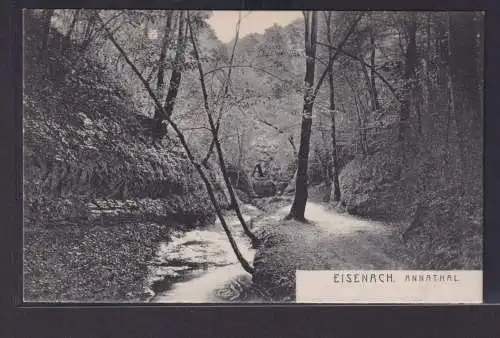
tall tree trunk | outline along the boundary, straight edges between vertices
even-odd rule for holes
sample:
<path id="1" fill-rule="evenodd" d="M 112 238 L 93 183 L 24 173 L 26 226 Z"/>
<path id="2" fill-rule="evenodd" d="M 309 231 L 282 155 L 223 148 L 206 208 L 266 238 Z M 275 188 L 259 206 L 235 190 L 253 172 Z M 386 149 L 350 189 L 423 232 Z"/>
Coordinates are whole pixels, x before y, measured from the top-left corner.
<path id="1" fill-rule="evenodd" d="M 81 10 L 80 9 L 76 9 L 74 14 L 73 19 L 67 32 L 65 36 L 66 39 L 69 40 L 71 39 L 71 36 L 73 31 L 75 27 L 77 22 L 78 22 L 79 15 Z"/>
<path id="2" fill-rule="evenodd" d="M 432 121 L 432 112 L 435 111 L 435 89 L 433 88 L 432 75 L 436 69 L 433 65 L 432 55 L 435 51 L 432 45 L 432 33 L 431 29 L 432 17 L 432 13 L 426 13 L 426 52 L 424 53 L 425 57 L 426 68 L 425 79 L 425 84 L 427 97 L 426 108 L 427 114 L 426 119 L 423 119 L 422 122 L 425 127 L 424 129 L 428 130 L 427 133 L 433 137 L 434 133 L 433 123 L 429 123 L 428 121 Z"/>
<path id="3" fill-rule="evenodd" d="M 164 104 L 164 110 L 155 109 L 155 125 L 153 139 L 153 145 L 167 133 L 167 125 L 163 124 L 163 120 L 172 116 L 182 77 L 182 68 L 183 68 L 186 39 L 187 26 L 185 21 L 185 11 L 179 11 L 177 43 L 173 66 L 168 90 Z M 162 115 L 166 112 L 166 116 Z"/>
<path id="4" fill-rule="evenodd" d="M 356 114 L 358 125 L 360 142 L 359 142 L 361 149 L 363 155 L 366 155 L 367 151 L 366 136 L 366 132 L 364 122 L 364 118 L 362 118 L 362 111 L 361 104 L 357 98 L 358 93 L 354 93 L 354 98 L 356 110 L 357 116 Z"/>
<path id="5" fill-rule="evenodd" d="M 331 176 L 333 180 L 334 196 L 334 201 L 340 201 L 341 195 L 339 180 L 339 175 L 338 160 L 336 140 L 336 127 L 335 114 L 336 108 L 335 101 L 334 86 L 333 67 L 331 67 L 328 74 L 329 78 L 329 106 L 331 122 L 331 140 L 332 144 L 331 163 L 333 166 Z M 329 45 L 333 45 L 333 39 L 331 29 L 331 13 L 329 10 L 327 20 L 327 39 Z M 329 48 L 329 59 L 333 58 L 333 49 Z M 330 198 L 331 190 L 328 194 L 328 199 Z"/>
<path id="6" fill-rule="evenodd" d="M 290 144 L 292 149 L 294 159 L 295 158 L 297 158 L 298 154 L 295 144 L 295 143 L 293 135 L 290 135 L 288 138 L 288 140 Z"/>
<path id="7" fill-rule="evenodd" d="M 158 64 L 157 83 L 157 95 L 161 103 L 163 101 L 164 91 L 164 83 L 165 61 L 167 48 L 169 44 L 170 40 L 170 34 L 172 30 L 172 18 L 175 11 L 168 11 L 166 21 L 162 42 Z"/>
<path id="8" fill-rule="evenodd" d="M 181 143 L 188 158 L 199 174 L 205 186 L 211 202 L 214 207 L 216 213 L 227 236 L 231 246 L 237 258 L 244 270 L 251 274 L 254 272 L 254 268 L 245 259 L 239 250 L 237 245 L 223 216 L 214 193 L 213 189 L 207 176 L 199 163 L 195 160 L 194 156 L 189 147 L 182 132 L 176 124 L 168 116 L 166 119 L 173 128 Z M 140 72 L 132 62 L 121 47 L 114 38 L 111 32 L 104 26 L 104 28 L 107 33 L 110 40 L 123 56 L 126 61 L 141 81 L 158 109 L 164 110 L 164 108 L 147 81 L 143 78 Z M 97 13 L 96 15 L 98 20 L 103 23 L 102 19 Z M 166 116 L 165 112 L 162 113 Z"/>
<path id="9" fill-rule="evenodd" d="M 237 131 L 238 153 L 238 163 L 237 167 L 238 169 L 237 174 L 237 178 L 235 183 L 235 187 L 238 188 L 240 180 L 240 173 L 245 171 L 242 165 L 243 161 L 243 143 L 241 139 L 240 133 L 240 129 L 238 126 Z"/>
<path id="10" fill-rule="evenodd" d="M 444 119 L 440 115 L 436 115 L 432 122 L 438 126 L 444 126 L 444 139 L 438 136 L 440 141 L 444 142 L 442 158 L 443 162 L 442 169 L 442 174 L 444 183 L 448 183 L 452 175 L 452 169 L 450 163 L 450 143 L 449 137 L 451 126 L 452 109 L 451 92 L 451 84 L 448 46 L 447 23 L 442 16 L 434 14 L 436 20 L 432 21 L 435 28 L 435 36 L 434 43 L 437 49 L 438 61 L 435 71 L 437 71 L 437 88 L 432 88 L 431 91 L 436 90 L 430 96 L 431 101 L 435 110 L 445 112 Z"/>
<path id="11" fill-rule="evenodd" d="M 315 68 L 316 48 L 317 22 L 317 15 L 316 11 L 305 13 L 306 29 L 305 40 L 306 62 L 305 87 L 301 129 L 301 134 L 300 145 L 298 155 L 298 163 L 296 183 L 295 196 L 291 209 L 286 219 L 295 219 L 301 221 L 305 221 L 305 211 L 308 195 L 308 190 L 307 186 L 308 182 L 307 174 L 312 120 L 312 111 L 314 100 L 314 94 L 313 89 Z"/>
<path id="12" fill-rule="evenodd" d="M 375 75 L 376 77 L 375 70 L 375 57 L 376 51 L 375 40 L 374 25 L 372 16 L 371 14 L 370 20 L 371 18 L 370 36 L 371 52 L 370 56 L 371 74 L 370 72 L 371 87 L 373 98 L 374 106 L 374 110 L 379 110 L 380 108 L 380 104 L 378 100 L 378 94 L 376 86 Z"/>
<path id="13" fill-rule="evenodd" d="M 169 89 L 166 97 L 164 106 L 168 116 L 170 117 L 173 112 L 174 107 L 180 85 L 184 60 L 185 45 L 186 39 L 187 26 L 185 23 L 185 11 L 180 11 L 179 16 L 178 36 L 177 43 L 176 51 L 173 68 L 171 76 L 169 85 Z"/>
<path id="14" fill-rule="evenodd" d="M 479 94 L 480 82 L 477 70 L 478 51 L 477 44 L 477 31 L 473 13 L 467 12 L 449 13 L 448 29 L 449 37 L 450 70 L 452 97 L 454 107 L 453 111 L 456 125 L 458 142 L 460 153 L 462 177 L 465 184 L 470 183 L 471 174 L 473 174 L 472 167 L 481 162 L 480 147 L 480 133 L 477 132 L 481 130 L 480 119 L 476 119 L 481 113 L 481 98 Z"/>
<path id="15" fill-rule="evenodd" d="M 374 111 L 377 109 L 378 105 L 376 98 L 376 96 L 374 93 L 374 89 L 372 86 L 372 82 L 367 69 L 366 64 L 362 55 L 359 56 L 359 60 L 361 67 L 362 71 L 369 94 L 371 105 L 372 111 Z"/>
<path id="16" fill-rule="evenodd" d="M 367 67 L 367 63 L 365 62 L 363 54 L 359 54 L 358 58 L 363 74 L 368 91 L 370 96 L 371 106 L 373 111 L 380 109 L 376 88 L 375 81 L 375 39 L 373 29 L 373 23 L 370 29 L 370 41 L 371 45 L 370 48 L 370 62 L 369 66 L 370 70 L 370 75 L 368 72 Z"/>
<path id="17" fill-rule="evenodd" d="M 238 204 L 234 190 L 230 181 L 224 159 L 222 148 L 218 138 L 216 124 L 212 116 L 211 110 L 209 106 L 208 97 L 205 81 L 205 76 L 202 67 L 197 45 L 194 34 L 191 22 L 188 14 L 187 23 L 189 27 L 190 37 L 199 73 L 202 90 L 204 106 L 206 112 L 215 146 L 219 160 L 219 164 L 223 177 L 224 181 L 230 197 L 231 206 L 235 211 L 245 234 L 249 237 L 253 245 L 257 245 L 259 242 L 258 238 L 251 232 L 244 219 Z"/>
<path id="18" fill-rule="evenodd" d="M 333 180 L 334 196 L 334 201 L 340 201 L 341 195 L 339 179 L 339 167 L 337 150 L 336 139 L 336 128 L 335 113 L 336 109 L 335 104 L 334 90 L 333 79 L 333 71 L 330 71 L 329 79 L 330 89 L 330 106 L 331 128 L 332 152 L 332 157 L 333 169 L 332 176 Z"/>
<path id="19" fill-rule="evenodd" d="M 451 77 L 450 73 L 449 66 L 447 66 L 447 81 L 446 85 L 447 99 L 447 104 L 445 124 L 446 126 L 445 135 L 444 162 L 444 172 L 445 184 L 450 182 L 452 169 L 450 166 L 449 160 L 452 154 L 450 154 L 450 142 L 449 138 L 451 125 L 451 117 L 454 116 L 454 111 L 453 92 L 451 82 Z"/>
<path id="20" fill-rule="evenodd" d="M 88 16 L 87 14 L 87 20 L 84 31 L 82 41 L 80 45 L 80 51 L 81 53 L 85 52 L 92 42 L 95 25 L 95 18 L 94 16 L 89 14 Z"/>
<path id="21" fill-rule="evenodd" d="M 477 12 L 476 18 L 477 46 L 478 53 L 476 67 L 477 65 L 477 89 L 479 101 L 479 108 L 474 117 L 474 126 L 475 136 L 481 141 L 483 136 L 482 130 L 483 118 L 483 109 L 482 111 L 484 96 L 484 83 L 483 81 L 484 63 L 484 13 L 483 12 Z"/>
<path id="22" fill-rule="evenodd" d="M 416 13 L 412 12 L 410 15 L 410 19 L 406 26 L 408 41 L 406 49 L 405 62 L 405 68 L 404 79 L 406 83 L 400 110 L 399 139 L 399 141 L 408 141 L 409 135 L 408 135 L 410 120 L 411 98 L 411 89 L 413 85 L 414 76 L 417 59 L 416 38 L 416 32 L 417 28 L 416 21 Z"/>
<path id="23" fill-rule="evenodd" d="M 420 79 L 424 79 L 426 75 L 422 75 L 421 71 L 419 76 L 416 74 L 416 70 L 414 70 L 414 83 L 411 89 L 411 95 L 415 110 L 417 119 L 417 146 L 421 142 L 423 138 L 422 121 L 422 114 L 424 95 L 423 87 L 422 82 Z M 416 64 L 420 61 L 416 60 L 415 65 L 415 69 L 419 66 Z M 417 25 L 415 34 L 417 35 L 418 31 L 418 27 Z M 424 35 L 423 31 L 420 35 Z M 416 55 L 416 59 L 419 57 Z"/>
<path id="24" fill-rule="evenodd" d="M 42 53 L 47 50 L 48 45 L 50 36 L 51 26 L 51 20 L 54 14 L 55 10 L 53 9 L 45 9 L 47 10 L 43 10 L 42 28 L 43 34 L 43 38 L 40 46 Z"/>

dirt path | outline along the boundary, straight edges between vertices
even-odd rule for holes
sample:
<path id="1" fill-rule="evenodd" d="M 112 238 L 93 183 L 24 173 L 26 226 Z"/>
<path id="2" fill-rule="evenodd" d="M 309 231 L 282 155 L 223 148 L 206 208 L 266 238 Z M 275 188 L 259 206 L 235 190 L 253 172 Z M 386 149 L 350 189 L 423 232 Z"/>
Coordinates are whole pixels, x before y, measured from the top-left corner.
<path id="1" fill-rule="evenodd" d="M 319 203 L 309 202 L 306 209 L 306 217 L 310 220 L 309 224 L 282 221 L 290 207 L 279 208 L 264 219 L 268 221 L 259 224 L 273 235 L 274 241 L 257 250 L 262 258 L 255 262 L 259 272 L 266 271 L 272 275 L 275 280 L 285 277 L 289 286 L 294 286 L 295 269 L 396 269 L 405 267 L 397 259 L 397 248 L 400 243 L 394 235 L 391 227 L 381 223 L 362 219 L 349 215 L 327 210 Z M 152 301 L 164 303 L 173 302 L 224 302 L 234 298 L 238 301 L 253 302 L 268 302 L 267 298 L 260 298 L 258 285 L 252 283 L 252 277 L 245 273 L 237 261 L 218 224 L 213 227 L 202 230 L 194 230 L 185 234 L 160 248 L 158 256 L 173 260 L 187 265 L 203 262 L 208 266 L 203 270 L 176 281 L 168 290 L 159 293 Z M 255 252 L 245 238 L 237 221 L 229 219 L 235 237 L 246 258 L 251 262 Z M 262 215 L 247 205 L 244 209 L 246 215 Z"/>
<path id="2" fill-rule="evenodd" d="M 403 244 L 396 233 L 396 229 L 392 226 L 384 223 L 360 218 L 352 215 L 339 213 L 331 210 L 327 210 L 321 205 L 310 201 L 306 207 L 306 217 L 311 223 L 301 225 L 298 229 L 294 227 L 288 227 L 282 230 L 295 241 L 297 245 L 306 246 L 316 251 L 316 255 L 320 255 L 323 261 L 332 264 L 331 268 L 360 269 L 399 269 L 406 268 L 403 263 L 398 260 L 398 252 L 403 249 Z M 279 209 L 278 215 L 282 217 L 289 211 L 289 207 Z"/>
<path id="3" fill-rule="evenodd" d="M 282 221 L 290 207 L 283 207 L 266 222 L 262 222 L 262 230 L 266 233 L 267 243 L 257 252 L 254 263 L 256 270 L 255 279 L 269 287 L 278 287 L 283 288 L 286 294 L 294 294 L 295 270 L 302 270 L 381 269 L 411 269 L 399 259 L 406 248 L 400 239 L 395 227 L 384 223 L 360 218 L 326 209 L 320 204 L 308 201 L 306 209 L 306 217 L 311 223 L 302 223 L 294 221 Z"/>

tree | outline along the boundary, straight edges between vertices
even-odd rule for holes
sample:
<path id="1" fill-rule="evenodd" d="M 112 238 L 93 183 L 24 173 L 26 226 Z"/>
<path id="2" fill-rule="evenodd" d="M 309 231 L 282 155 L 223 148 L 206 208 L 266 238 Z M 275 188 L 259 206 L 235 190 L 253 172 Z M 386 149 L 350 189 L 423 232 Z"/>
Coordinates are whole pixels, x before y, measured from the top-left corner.
<path id="1" fill-rule="evenodd" d="M 164 81 L 165 63 L 167 49 L 170 42 L 171 37 L 172 25 L 172 19 L 175 11 L 168 11 L 167 14 L 163 37 L 161 47 L 160 54 L 158 62 L 157 85 L 157 93 L 158 97 L 162 102 L 164 94 Z"/>
<path id="2" fill-rule="evenodd" d="M 302 119 L 299 150 L 298 155 L 298 162 L 296 182 L 295 197 L 289 214 L 286 219 L 296 219 L 301 221 L 305 221 L 305 208 L 308 196 L 307 181 L 307 173 L 312 120 L 313 98 L 313 90 L 315 70 L 316 49 L 317 29 L 317 11 L 311 12 L 304 12 L 305 22 L 305 42 L 306 64 L 306 71 L 304 80 L 305 86 L 302 113 Z"/>
<path id="3" fill-rule="evenodd" d="M 307 173 L 311 131 L 312 117 L 312 111 L 315 99 L 327 74 L 330 70 L 339 52 L 347 41 L 364 14 L 360 14 L 353 22 L 336 51 L 329 60 L 328 64 L 319 79 L 313 90 L 316 54 L 317 24 L 317 15 L 315 11 L 311 12 L 304 12 L 305 24 L 305 39 L 306 67 L 304 97 L 303 101 L 300 145 L 298 155 L 298 165 L 296 179 L 295 197 L 289 213 L 285 219 L 293 219 L 301 221 L 305 221 L 305 209 L 308 197 L 307 180 Z"/>
<path id="4" fill-rule="evenodd" d="M 236 25 L 235 37 L 232 48 L 231 55 L 229 61 L 227 77 L 223 83 L 223 87 L 219 96 L 223 98 L 222 102 L 220 106 L 219 113 L 216 123 L 215 128 L 215 136 L 218 137 L 224 107 L 225 99 L 227 98 L 231 82 L 231 76 L 235 54 L 236 46 L 238 42 L 241 22 L 241 11 L 238 15 L 238 21 Z M 209 148 L 205 156 L 202 161 L 202 164 L 206 167 L 208 166 L 208 162 L 213 152 L 215 145 L 215 138 L 212 138 Z"/>
<path id="5" fill-rule="evenodd" d="M 185 18 L 185 11 L 179 11 L 178 16 L 178 28 L 176 50 L 171 76 L 167 93 L 164 104 L 164 110 L 160 110 L 156 109 L 154 118 L 155 124 L 153 135 L 153 145 L 167 133 L 167 125 L 163 123 L 166 117 L 162 115 L 164 111 L 169 118 L 172 115 L 181 82 L 184 63 L 184 58 L 186 46 L 187 34 L 187 26 Z M 163 93 L 163 79 L 159 79 L 163 76 L 163 72 L 164 62 L 161 62 L 161 58 L 165 59 L 164 54 L 169 38 L 169 32 L 165 31 L 165 39 L 160 54 L 160 60 L 158 78 L 158 92 Z M 166 30 L 170 31 L 171 18 L 170 15 L 167 19 Z"/>
<path id="6" fill-rule="evenodd" d="M 370 37 L 370 66 L 371 93 L 373 97 L 374 110 L 380 110 L 380 104 L 378 98 L 378 94 L 376 86 L 375 75 L 375 57 L 376 53 L 375 36 L 375 31 L 374 27 L 373 14 L 370 14 L 370 27 L 369 31 Z"/>
<path id="7" fill-rule="evenodd" d="M 331 172 L 328 176 L 333 179 L 334 195 L 334 201 L 340 201 L 341 195 L 339 179 L 339 167 L 337 151 L 336 136 L 336 124 L 335 120 L 336 108 L 335 104 L 334 81 L 333 67 L 331 67 L 328 74 L 329 78 L 329 109 L 331 121 L 331 140 L 332 144 L 331 163 L 330 167 Z M 333 45 L 331 28 L 332 22 L 332 13 L 329 11 L 326 18 L 327 32 L 327 40 L 329 45 Z M 325 196 L 325 201 L 329 201 L 331 193 L 332 192 L 327 190 L 327 196 Z M 333 59 L 333 49 L 329 48 L 329 59 Z M 331 181 L 329 182 L 329 186 L 331 191 Z"/>
<path id="8" fill-rule="evenodd" d="M 182 73 L 187 36 L 187 31 L 188 27 L 185 21 L 185 11 L 179 11 L 178 32 L 176 52 L 171 76 L 170 81 L 168 92 L 165 101 L 164 105 L 168 116 L 171 116 L 174 106 L 180 84 Z"/>
<path id="9" fill-rule="evenodd" d="M 118 43 L 111 32 L 107 28 L 98 13 L 95 13 L 96 17 L 103 25 L 109 39 L 118 50 L 124 59 L 134 72 L 146 89 L 149 95 L 154 102 L 157 109 L 161 110 L 161 114 L 173 129 L 179 140 L 190 162 L 194 166 L 203 182 L 216 213 L 227 236 L 231 246 L 238 260 L 246 272 L 252 274 L 255 270 L 245 259 L 239 250 L 237 245 L 222 214 L 221 209 L 216 199 L 215 194 L 208 177 L 200 164 L 196 160 L 182 132 L 175 122 L 172 121 L 171 116 L 167 115 L 165 108 L 159 100 L 151 87 L 134 64 L 127 55 L 123 49 Z"/>
<path id="10" fill-rule="evenodd" d="M 218 129 L 212 116 L 211 109 L 209 105 L 208 94 L 205 81 L 205 75 L 203 71 L 197 44 L 193 30 L 193 26 L 190 19 L 189 12 L 187 18 L 189 29 L 191 42 L 193 49 L 194 56 L 196 61 L 200 79 L 200 83 L 202 90 L 204 106 L 207 117 L 218 157 L 220 170 L 221 170 L 225 184 L 230 196 L 231 207 L 236 213 L 239 221 L 245 233 L 251 240 L 255 246 L 259 241 L 258 239 L 250 230 L 244 219 L 240 209 L 238 203 L 234 190 L 230 181 L 226 166 L 224 159 L 224 156 L 220 142 L 218 138 Z"/>
<path id="11" fill-rule="evenodd" d="M 476 143 L 480 144 L 481 132 L 481 100 L 480 95 L 481 87 L 481 83 L 477 66 L 478 53 L 479 51 L 477 37 L 479 34 L 474 18 L 473 13 L 458 13 L 448 13 L 449 56 L 450 60 L 449 74 L 451 82 L 451 98 L 453 115 L 455 122 L 460 155 L 461 169 L 461 177 L 465 178 L 469 178 L 471 173 L 471 167 L 476 162 L 481 162 L 480 153 L 477 148 L 470 147 Z"/>
<path id="12" fill-rule="evenodd" d="M 410 15 L 410 20 L 405 23 L 405 28 L 408 39 L 405 56 L 405 64 L 404 79 L 405 81 L 403 99 L 401 103 L 399 134 L 399 141 L 407 140 L 409 136 L 408 134 L 410 121 L 411 97 L 411 89 L 414 85 L 415 69 L 417 62 L 416 34 L 417 30 L 416 13 L 412 12 Z"/>
<path id="13" fill-rule="evenodd" d="M 71 22 L 70 26 L 65 36 L 66 40 L 68 40 L 69 41 L 76 25 L 76 24 L 78 21 L 81 9 L 77 9 L 74 13 L 73 18 Z"/>
<path id="14" fill-rule="evenodd" d="M 47 10 L 43 10 L 43 18 L 42 20 L 43 24 L 42 28 L 43 34 L 43 39 L 41 42 L 40 47 L 42 52 L 46 51 L 47 49 L 50 36 L 51 25 L 51 21 L 55 11 L 54 9 L 45 9 Z"/>

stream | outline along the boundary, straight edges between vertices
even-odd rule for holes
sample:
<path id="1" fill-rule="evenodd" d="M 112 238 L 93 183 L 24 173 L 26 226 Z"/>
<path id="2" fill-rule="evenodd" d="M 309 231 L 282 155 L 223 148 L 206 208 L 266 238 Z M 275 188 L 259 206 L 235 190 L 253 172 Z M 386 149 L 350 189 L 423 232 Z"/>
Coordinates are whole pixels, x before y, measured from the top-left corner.
<path id="1" fill-rule="evenodd" d="M 171 240 L 160 243 L 155 257 L 149 267 L 148 283 L 154 294 L 150 302 L 158 303 L 205 303 L 214 302 L 218 303 L 237 302 L 263 302 L 267 300 L 252 285 L 251 275 L 244 271 L 238 262 L 219 220 L 203 229 L 196 229 L 186 232 L 177 232 L 172 235 Z M 243 256 L 252 264 L 255 253 L 248 238 L 244 235 L 243 230 L 234 212 L 226 212 L 225 218 Z M 255 207 L 250 205 L 242 205 L 242 212 L 247 222 L 262 212 Z"/>

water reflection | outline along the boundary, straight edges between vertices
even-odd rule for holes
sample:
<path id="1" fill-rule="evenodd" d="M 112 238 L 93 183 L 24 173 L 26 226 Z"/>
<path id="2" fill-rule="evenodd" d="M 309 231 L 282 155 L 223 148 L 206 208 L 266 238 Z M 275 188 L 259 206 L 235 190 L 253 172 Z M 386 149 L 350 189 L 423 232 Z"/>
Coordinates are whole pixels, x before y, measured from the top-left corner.
<path id="1" fill-rule="evenodd" d="M 263 302 L 266 295 L 252 285 L 251 276 L 241 268 L 222 228 L 219 222 L 202 230 L 198 229 L 183 233 L 179 232 L 173 234 L 171 241 L 160 243 L 156 256 L 150 267 L 150 284 L 155 295 L 151 302 L 167 303 L 230 302 Z M 243 233 L 241 226 L 235 217 L 228 217 L 226 219 L 241 252 L 248 261 L 252 262 L 256 251 L 252 248 L 249 240 Z M 250 221 L 251 215 L 257 214 L 256 209 L 247 207 L 245 219 Z"/>

